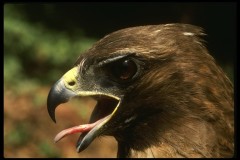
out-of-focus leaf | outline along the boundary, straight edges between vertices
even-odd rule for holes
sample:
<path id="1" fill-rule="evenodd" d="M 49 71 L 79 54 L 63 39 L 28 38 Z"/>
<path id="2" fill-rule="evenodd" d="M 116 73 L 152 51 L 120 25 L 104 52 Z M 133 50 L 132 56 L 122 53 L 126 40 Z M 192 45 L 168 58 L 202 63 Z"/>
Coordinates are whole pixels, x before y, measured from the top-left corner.
<path id="1" fill-rule="evenodd" d="M 45 28 L 41 23 L 35 23 L 31 22 L 24 18 L 20 11 L 15 8 L 14 5 L 5 5 L 4 8 L 4 82 L 6 85 L 11 84 L 15 84 L 22 83 L 24 79 L 30 82 L 31 80 L 40 84 L 49 83 L 49 81 L 55 80 L 61 76 L 66 70 L 71 68 L 77 57 L 83 52 L 89 48 L 95 41 L 94 39 L 88 38 L 81 35 L 68 34 L 64 32 L 59 32 Z"/>

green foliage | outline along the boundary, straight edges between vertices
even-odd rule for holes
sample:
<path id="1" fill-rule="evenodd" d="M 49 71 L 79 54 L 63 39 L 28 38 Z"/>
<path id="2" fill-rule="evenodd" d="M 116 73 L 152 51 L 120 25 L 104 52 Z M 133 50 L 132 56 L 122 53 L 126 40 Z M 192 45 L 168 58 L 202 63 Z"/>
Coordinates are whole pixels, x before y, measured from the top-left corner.
<path id="1" fill-rule="evenodd" d="M 38 144 L 38 146 L 39 150 L 44 157 L 53 158 L 60 158 L 60 156 L 56 149 L 53 148 L 49 143 L 50 142 L 45 141 Z"/>
<path id="2" fill-rule="evenodd" d="M 46 105 L 46 101 L 47 95 L 39 94 L 35 95 L 33 95 L 32 101 L 34 105 L 34 107 L 41 107 L 45 105 Z"/>
<path id="3" fill-rule="evenodd" d="M 14 88 L 18 88 L 17 86 L 21 87 L 23 83 L 46 84 L 50 81 L 54 82 L 58 78 L 72 66 L 78 56 L 83 52 L 90 48 L 95 41 L 94 39 L 91 39 L 78 34 L 72 34 L 70 35 L 64 32 L 59 33 L 53 30 L 49 30 L 44 27 L 41 23 L 34 23 L 27 20 L 15 6 L 11 4 L 4 5 L 4 83 L 8 86 Z"/>
<path id="4" fill-rule="evenodd" d="M 5 138 L 4 136 L 5 143 L 9 145 L 10 146 L 19 146 L 23 145 L 28 142 L 28 139 L 29 141 L 31 134 L 30 136 L 30 132 L 28 132 L 29 128 L 29 126 L 25 125 L 27 124 L 18 123 L 14 129 L 9 132 L 6 136 Z"/>

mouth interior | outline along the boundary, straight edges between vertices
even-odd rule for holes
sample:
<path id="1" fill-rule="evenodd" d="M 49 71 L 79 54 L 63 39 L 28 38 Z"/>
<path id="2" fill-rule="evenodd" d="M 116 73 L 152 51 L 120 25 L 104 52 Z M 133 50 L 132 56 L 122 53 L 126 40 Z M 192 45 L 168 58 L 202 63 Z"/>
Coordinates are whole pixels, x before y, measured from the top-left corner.
<path id="1" fill-rule="evenodd" d="M 108 96 L 104 96 L 103 95 L 99 96 L 93 96 L 91 97 L 97 100 L 97 103 L 94 109 L 93 110 L 88 124 L 83 124 L 66 129 L 58 133 L 54 139 L 54 141 L 55 143 L 62 139 L 63 138 L 69 135 L 77 133 L 83 133 L 80 137 L 77 143 L 83 139 L 87 134 L 90 131 L 94 128 L 100 126 L 104 125 L 111 117 L 115 112 L 117 108 L 119 102 L 120 101 L 116 99 Z"/>

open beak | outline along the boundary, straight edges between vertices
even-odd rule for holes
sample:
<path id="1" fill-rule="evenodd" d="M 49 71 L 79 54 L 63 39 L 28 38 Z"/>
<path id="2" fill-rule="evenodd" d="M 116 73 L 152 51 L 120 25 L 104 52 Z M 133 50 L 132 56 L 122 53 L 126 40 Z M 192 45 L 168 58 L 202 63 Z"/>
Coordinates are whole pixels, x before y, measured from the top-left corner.
<path id="1" fill-rule="evenodd" d="M 90 143 L 98 136 L 103 132 L 103 126 L 109 121 L 116 111 L 120 103 L 120 98 L 113 95 L 94 91 L 85 91 L 81 89 L 81 85 L 78 80 L 80 78 L 78 72 L 78 67 L 75 67 L 70 70 L 59 80 L 54 84 L 49 93 L 47 101 L 47 106 L 48 112 L 52 120 L 56 122 L 55 114 L 55 110 L 57 106 L 68 101 L 72 98 L 78 96 L 82 97 L 85 96 L 90 96 L 95 98 L 98 102 L 94 109 L 90 118 L 89 124 L 84 124 L 73 127 L 62 131 L 55 137 L 54 141 L 56 142 L 68 135 L 76 133 L 82 133 L 77 143 L 77 153 L 87 148 Z"/>

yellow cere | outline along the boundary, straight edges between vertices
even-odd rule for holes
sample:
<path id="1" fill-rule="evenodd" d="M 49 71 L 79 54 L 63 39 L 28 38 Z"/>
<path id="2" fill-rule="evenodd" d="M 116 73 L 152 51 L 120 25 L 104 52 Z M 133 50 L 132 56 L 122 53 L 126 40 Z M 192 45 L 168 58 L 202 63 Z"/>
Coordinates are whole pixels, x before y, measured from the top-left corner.
<path id="1" fill-rule="evenodd" d="M 77 82 L 77 78 L 78 74 L 77 73 L 78 67 L 75 67 L 73 68 L 67 72 L 63 75 L 63 80 L 66 88 L 73 90 L 76 89 L 77 85 L 76 86 Z"/>

